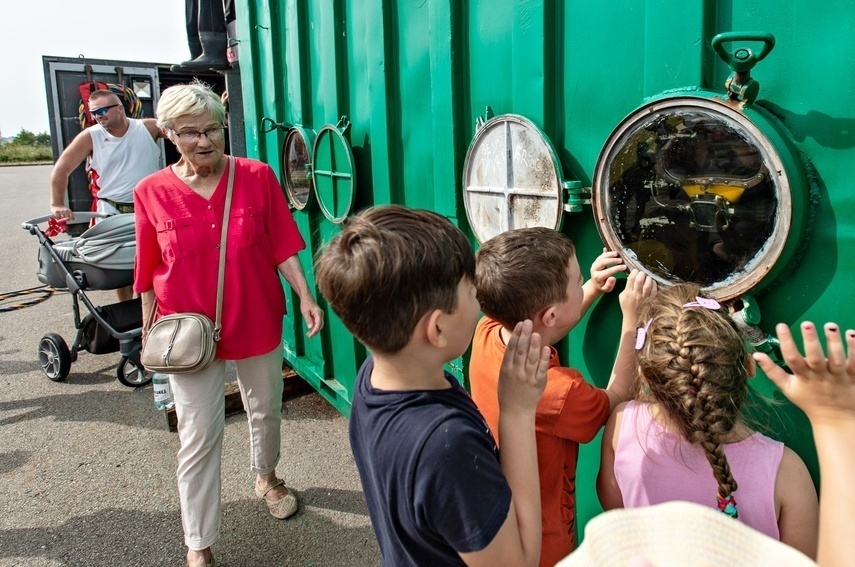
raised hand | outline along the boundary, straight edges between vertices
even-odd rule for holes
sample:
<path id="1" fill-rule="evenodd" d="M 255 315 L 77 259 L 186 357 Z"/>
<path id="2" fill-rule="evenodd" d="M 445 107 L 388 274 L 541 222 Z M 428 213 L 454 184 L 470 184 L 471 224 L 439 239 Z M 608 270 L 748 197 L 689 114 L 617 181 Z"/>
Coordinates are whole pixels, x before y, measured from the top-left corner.
<path id="1" fill-rule="evenodd" d="M 767 375 L 793 403 L 803 410 L 815 427 L 819 424 L 836 423 L 842 420 L 855 421 L 855 330 L 846 331 L 848 358 L 845 351 L 839 326 L 834 323 L 826 323 L 824 327 L 828 351 L 827 358 L 820 343 L 816 326 L 810 322 L 804 322 L 801 326 L 805 355 L 801 356 L 788 326 L 782 323 L 776 326 L 776 331 L 781 344 L 781 351 L 785 361 L 793 373 L 788 373 L 773 363 L 765 353 L 754 353 L 754 358 Z"/>
<path id="2" fill-rule="evenodd" d="M 619 300 L 625 318 L 628 316 L 635 317 L 636 309 L 639 303 L 646 298 L 655 295 L 658 290 L 658 285 L 654 279 L 644 272 L 637 270 L 632 270 L 628 277 L 625 289 L 620 293 Z"/>
<path id="3" fill-rule="evenodd" d="M 498 384 L 498 395 L 501 412 L 532 412 L 532 417 L 535 408 L 545 388 L 547 370 L 549 366 L 550 350 L 548 346 L 541 346 L 541 338 L 539 334 L 532 331 L 532 322 L 527 320 L 517 324 L 507 345 L 501 366 Z"/>
<path id="4" fill-rule="evenodd" d="M 627 267 L 616 251 L 608 251 L 605 247 L 602 254 L 595 259 L 591 266 L 591 280 L 594 290 L 600 293 L 606 293 L 610 292 L 614 289 L 616 282 L 615 274 L 626 271 Z"/>

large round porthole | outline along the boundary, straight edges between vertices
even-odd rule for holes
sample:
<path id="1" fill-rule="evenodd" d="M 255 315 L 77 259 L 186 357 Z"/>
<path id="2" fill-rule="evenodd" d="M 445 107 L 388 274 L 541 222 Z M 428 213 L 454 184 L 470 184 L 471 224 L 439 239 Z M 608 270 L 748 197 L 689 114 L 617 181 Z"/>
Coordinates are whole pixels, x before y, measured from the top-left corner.
<path id="1" fill-rule="evenodd" d="M 737 297 L 757 285 L 781 256 L 792 224 L 793 206 L 790 181 L 778 151 L 759 128 L 743 114 L 718 99 L 670 98 L 646 105 L 625 119 L 609 138 L 598 161 L 593 188 L 593 204 L 600 234 L 611 249 L 621 250 L 627 265 L 645 271 L 661 283 L 692 282 L 701 286 L 707 295 L 724 300 Z"/>
<path id="2" fill-rule="evenodd" d="M 288 131 L 283 146 L 281 159 L 282 163 L 281 171 L 287 199 L 293 207 L 299 210 L 305 209 L 309 202 L 312 192 L 312 184 L 311 167 L 312 159 L 311 152 L 315 138 L 314 132 L 301 127 L 295 126 Z"/>

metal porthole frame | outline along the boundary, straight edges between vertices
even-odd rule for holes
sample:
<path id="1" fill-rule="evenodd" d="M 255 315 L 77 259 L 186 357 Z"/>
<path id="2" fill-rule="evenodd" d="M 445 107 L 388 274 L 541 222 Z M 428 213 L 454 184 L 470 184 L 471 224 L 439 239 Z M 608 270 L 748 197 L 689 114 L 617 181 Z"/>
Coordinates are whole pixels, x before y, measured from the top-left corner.
<path id="1" fill-rule="evenodd" d="M 745 266 L 740 277 L 732 277 L 702 289 L 707 296 L 724 301 L 734 299 L 759 286 L 782 259 L 785 264 L 788 259 L 783 257 L 789 239 L 798 236 L 791 233 L 794 210 L 794 196 L 790 173 L 804 180 L 804 170 L 792 171 L 801 165 L 793 163 L 792 155 L 785 155 L 790 166 L 786 167 L 781 155 L 790 151 L 776 131 L 759 128 L 754 121 L 755 116 L 748 116 L 735 105 L 713 96 L 708 97 L 692 96 L 672 96 L 651 102 L 633 111 L 612 131 L 598 157 L 593 181 L 592 198 L 593 210 L 598 231 L 609 249 L 618 250 L 629 268 L 643 271 L 652 277 L 661 285 L 671 285 L 673 282 L 651 272 L 636 256 L 633 252 L 626 249 L 611 225 L 606 204 L 606 193 L 609 189 L 609 171 L 607 166 L 612 158 L 638 126 L 655 113 L 678 109 L 701 110 L 733 122 L 746 131 L 760 150 L 770 166 L 770 175 L 778 194 L 777 218 L 771 236 L 752 259 Z M 803 195 L 798 195 L 800 202 L 804 202 Z"/>

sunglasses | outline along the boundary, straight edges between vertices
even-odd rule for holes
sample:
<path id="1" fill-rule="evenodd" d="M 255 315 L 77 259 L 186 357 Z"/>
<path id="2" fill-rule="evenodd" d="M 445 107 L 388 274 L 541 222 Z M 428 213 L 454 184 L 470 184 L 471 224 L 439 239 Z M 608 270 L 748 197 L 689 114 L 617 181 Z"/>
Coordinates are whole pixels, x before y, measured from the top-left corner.
<path id="1" fill-rule="evenodd" d="M 90 114 L 94 116 L 102 116 L 106 114 L 109 110 L 114 107 L 121 106 L 118 104 L 111 105 L 92 110 L 90 110 Z"/>

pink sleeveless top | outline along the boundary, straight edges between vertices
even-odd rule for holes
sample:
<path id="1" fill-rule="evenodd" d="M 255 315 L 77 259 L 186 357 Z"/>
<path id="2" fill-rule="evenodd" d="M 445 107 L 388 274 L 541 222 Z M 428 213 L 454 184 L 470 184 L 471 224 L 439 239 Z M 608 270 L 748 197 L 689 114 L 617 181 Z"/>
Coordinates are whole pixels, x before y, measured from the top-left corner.
<path id="1" fill-rule="evenodd" d="M 641 507 L 676 500 L 688 501 L 715 508 L 718 487 L 710 465 L 702 449 L 689 443 L 677 434 L 665 429 L 651 417 L 648 405 L 631 401 L 625 407 L 616 451 L 614 470 L 625 508 Z M 774 499 L 775 482 L 785 446 L 759 433 L 755 433 L 745 440 L 725 445 L 725 453 L 739 489 L 734 494 L 738 506 L 739 520 L 757 530 L 775 539 L 780 539 Z"/>

